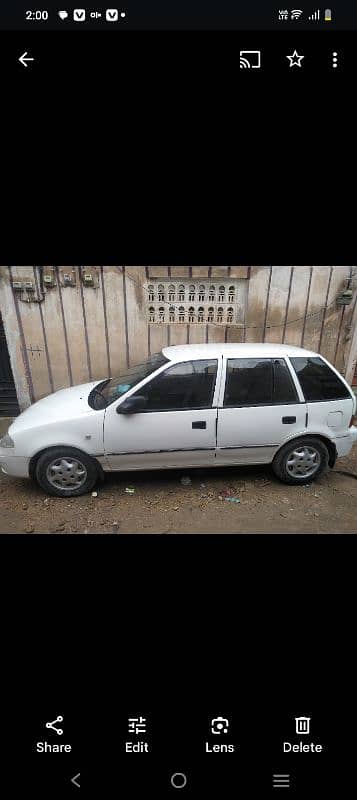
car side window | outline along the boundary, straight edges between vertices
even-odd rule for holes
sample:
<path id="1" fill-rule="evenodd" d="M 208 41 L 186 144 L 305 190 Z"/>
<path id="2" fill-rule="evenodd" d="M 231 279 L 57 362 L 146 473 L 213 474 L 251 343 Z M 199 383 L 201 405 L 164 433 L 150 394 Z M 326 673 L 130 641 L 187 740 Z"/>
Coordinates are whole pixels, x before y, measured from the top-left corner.
<path id="1" fill-rule="evenodd" d="M 293 382 L 291 374 L 287 365 L 284 359 L 273 359 L 273 403 L 276 404 L 298 403 L 299 400 L 295 386 Z"/>
<path id="2" fill-rule="evenodd" d="M 318 357 L 298 357 L 290 359 L 299 381 L 306 401 L 323 401 L 350 398 L 351 396 L 347 388 L 340 379 L 323 360 Z"/>
<path id="3" fill-rule="evenodd" d="M 212 405 L 217 372 L 217 360 L 196 360 L 173 365 L 163 372 L 139 390 L 136 394 L 145 396 L 147 403 L 144 411 L 180 410 L 194 408 L 206 408 Z"/>
<path id="4" fill-rule="evenodd" d="M 241 406 L 248 406 L 272 403 L 272 364 L 270 359 L 248 358 L 240 358 L 236 359 L 228 359 L 227 364 L 227 369 L 225 393 L 224 398 L 224 406 L 228 407 Z"/>
<path id="5" fill-rule="evenodd" d="M 240 359 L 228 359 L 227 364 L 227 370 L 224 403 L 224 407 L 234 407 L 277 404 L 282 405 L 287 403 L 298 402 L 297 394 L 287 366 L 284 359 L 252 359 L 242 358 Z"/>

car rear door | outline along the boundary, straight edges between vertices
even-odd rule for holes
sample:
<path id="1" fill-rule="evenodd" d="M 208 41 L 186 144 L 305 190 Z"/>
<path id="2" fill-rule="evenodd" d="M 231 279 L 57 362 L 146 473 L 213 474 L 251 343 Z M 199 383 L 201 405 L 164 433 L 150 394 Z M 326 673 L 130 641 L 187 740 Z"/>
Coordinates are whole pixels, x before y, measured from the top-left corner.
<path id="1" fill-rule="evenodd" d="M 225 366 L 218 412 L 217 437 L 217 463 L 227 464 L 234 463 L 269 463 L 281 445 L 289 439 L 306 431 L 306 405 L 301 391 L 289 365 L 284 358 L 257 358 L 245 358 L 227 359 Z"/>

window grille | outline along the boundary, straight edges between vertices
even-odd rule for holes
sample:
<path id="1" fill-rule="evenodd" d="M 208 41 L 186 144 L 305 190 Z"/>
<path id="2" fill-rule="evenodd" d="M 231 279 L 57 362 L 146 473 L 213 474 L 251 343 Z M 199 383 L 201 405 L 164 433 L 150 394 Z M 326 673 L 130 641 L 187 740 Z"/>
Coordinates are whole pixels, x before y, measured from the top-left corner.
<path id="1" fill-rule="evenodd" d="M 172 278 L 164 279 L 153 279 L 144 286 L 147 305 L 147 318 L 150 323 L 157 323 L 173 324 L 183 323 L 198 324 L 243 325 L 247 298 L 247 281 L 240 279 L 222 281 L 222 278 L 215 283 L 211 281 L 195 283 L 189 281 L 173 283 Z"/>
<path id="2" fill-rule="evenodd" d="M 195 299 L 195 287 L 194 285 L 190 285 L 189 290 L 189 301 L 194 301 Z"/>
<path id="3" fill-rule="evenodd" d="M 209 301 L 215 301 L 215 286 L 211 285 L 209 289 Z"/>

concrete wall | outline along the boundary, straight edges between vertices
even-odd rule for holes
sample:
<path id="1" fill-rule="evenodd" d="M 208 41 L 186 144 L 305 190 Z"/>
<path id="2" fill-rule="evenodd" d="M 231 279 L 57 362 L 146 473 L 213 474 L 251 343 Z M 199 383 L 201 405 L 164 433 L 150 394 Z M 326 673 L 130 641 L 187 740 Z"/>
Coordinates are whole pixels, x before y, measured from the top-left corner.
<path id="1" fill-rule="evenodd" d="M 48 393 L 70 385 L 104 377 L 136 363 L 169 344 L 212 341 L 283 342 L 311 348 L 322 353 L 351 381 L 356 359 L 357 290 L 354 284 L 352 304 L 338 307 L 335 297 L 345 289 L 352 273 L 352 267 L 334 266 L 264 266 L 256 267 L 228 266 L 194 267 L 182 266 L 101 266 L 87 268 L 94 273 L 94 288 L 82 284 L 80 267 L 67 267 L 1 266 L 0 271 L 0 305 L 19 402 L 21 410 Z M 231 326 L 212 324 L 148 324 L 144 284 L 151 278 L 184 278 L 185 280 L 238 278 L 247 281 L 247 303 L 244 324 Z M 35 293 L 15 292 L 11 282 L 25 278 L 33 280 Z M 45 270 L 53 270 L 56 285 L 52 288 L 45 288 L 42 281 Z M 75 286 L 64 285 L 63 273 L 74 270 Z"/>

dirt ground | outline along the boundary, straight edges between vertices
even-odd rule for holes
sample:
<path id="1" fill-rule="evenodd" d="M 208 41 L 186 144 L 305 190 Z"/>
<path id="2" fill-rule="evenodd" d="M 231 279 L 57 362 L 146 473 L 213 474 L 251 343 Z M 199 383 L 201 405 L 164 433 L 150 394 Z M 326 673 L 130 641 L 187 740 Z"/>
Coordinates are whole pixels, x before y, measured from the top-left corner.
<path id="1" fill-rule="evenodd" d="M 174 470 L 107 474 L 104 483 L 96 486 L 97 496 L 87 495 L 71 499 L 48 497 L 34 482 L 7 477 L 0 472 L 0 533 L 61 533 L 65 534 L 120 533 L 154 533 L 163 534 L 196 533 L 314 533 L 357 532 L 357 445 L 348 457 L 338 460 L 335 468 L 310 485 L 297 487 L 282 484 L 275 477 L 269 467 L 218 468 L 183 471 Z M 182 477 L 189 477 L 189 485 L 181 484 Z M 134 487 L 134 494 L 126 493 L 125 488 Z M 355 477 L 343 474 L 342 471 L 354 473 Z"/>

